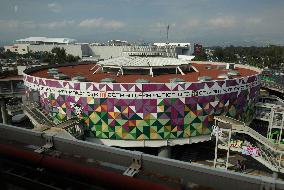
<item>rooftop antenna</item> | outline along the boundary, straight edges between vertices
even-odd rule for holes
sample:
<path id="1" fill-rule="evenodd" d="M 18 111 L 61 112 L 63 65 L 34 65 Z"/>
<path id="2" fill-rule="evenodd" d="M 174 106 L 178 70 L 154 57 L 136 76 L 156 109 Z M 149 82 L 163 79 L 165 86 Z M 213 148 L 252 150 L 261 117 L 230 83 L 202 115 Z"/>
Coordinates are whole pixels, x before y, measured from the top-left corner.
<path id="1" fill-rule="evenodd" d="M 160 40 L 162 41 L 163 40 L 162 35 L 162 31 L 160 26 Z"/>
<path id="2" fill-rule="evenodd" d="M 169 43 L 168 37 L 169 31 L 169 27 L 170 29 L 169 23 L 166 28 L 167 34 L 167 43 Z"/>

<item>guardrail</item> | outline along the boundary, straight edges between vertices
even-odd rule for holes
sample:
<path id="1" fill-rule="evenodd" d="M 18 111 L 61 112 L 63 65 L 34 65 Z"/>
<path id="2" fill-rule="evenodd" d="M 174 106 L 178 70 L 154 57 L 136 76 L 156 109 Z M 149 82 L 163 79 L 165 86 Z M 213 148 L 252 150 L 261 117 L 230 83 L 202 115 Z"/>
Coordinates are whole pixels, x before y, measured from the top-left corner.
<path id="1" fill-rule="evenodd" d="M 255 176 L 218 169 L 191 163 L 154 156 L 135 151 L 130 151 L 106 146 L 83 141 L 66 139 L 61 137 L 53 136 L 47 134 L 43 132 L 38 132 L 12 126 L 0 124 L 0 138 L 7 140 L 14 140 L 19 142 L 38 146 L 42 146 L 46 144 L 46 139 L 52 139 L 53 147 L 55 150 L 81 156 L 88 158 L 94 158 L 100 161 L 109 163 L 127 168 L 131 165 L 134 159 L 140 160 L 141 165 L 143 172 L 154 174 L 151 176 L 164 176 L 167 178 L 179 179 L 179 183 L 185 185 L 189 182 L 221 190 L 230 188 L 232 190 L 236 190 L 240 189 L 247 190 L 257 190 L 266 188 L 269 189 L 284 189 L 284 182 L 268 177 Z"/>
<path id="2" fill-rule="evenodd" d="M 29 119 L 34 119 L 37 123 L 45 125 L 49 127 L 51 127 L 55 125 L 50 121 L 49 120 L 46 116 L 39 111 L 35 106 L 32 105 L 28 106 L 30 105 L 25 105 L 23 106 L 24 110 L 25 111 L 29 113 L 28 118 L 29 116 L 29 115 L 33 117 Z"/>
<path id="3" fill-rule="evenodd" d="M 274 82 L 263 80 L 261 80 L 261 85 L 262 87 L 277 91 L 283 93 L 284 93 L 284 85 Z"/>
<path id="4" fill-rule="evenodd" d="M 233 151 L 243 152 L 242 151 L 243 146 L 240 147 L 240 149 L 235 149 L 234 151 L 231 147 L 231 134 L 234 133 L 246 134 L 254 139 L 254 141 L 249 141 L 250 145 L 254 144 L 253 147 L 258 147 L 261 154 L 258 156 L 251 156 L 255 159 L 267 167 L 272 171 L 277 172 L 284 173 L 284 162 L 282 158 L 284 154 L 284 146 L 281 144 L 276 144 L 272 142 L 268 139 L 263 136 L 253 129 L 245 125 L 245 123 L 241 122 L 235 122 L 235 120 L 231 118 L 224 116 L 217 116 L 215 118 L 218 124 L 217 126 L 223 130 L 229 132 L 229 139 L 227 144 L 222 142 L 222 146 L 219 146 L 218 143 L 220 140 L 220 138 L 216 138 L 216 147 L 222 149 L 228 150 L 229 152 L 231 148 Z M 219 124 L 221 123 L 228 124 L 230 125 L 223 129 L 223 124 Z M 226 138 L 226 136 L 222 135 L 222 138 Z M 217 153 L 215 153 L 215 160 L 217 156 Z M 229 153 L 227 156 L 227 160 L 229 158 L 228 157 Z"/>

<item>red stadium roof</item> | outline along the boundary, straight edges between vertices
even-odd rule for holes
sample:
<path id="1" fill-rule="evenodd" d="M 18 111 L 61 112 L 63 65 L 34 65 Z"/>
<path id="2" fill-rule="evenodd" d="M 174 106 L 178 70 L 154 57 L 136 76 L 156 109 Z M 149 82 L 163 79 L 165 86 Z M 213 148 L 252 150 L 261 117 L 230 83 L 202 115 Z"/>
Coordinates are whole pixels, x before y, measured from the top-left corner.
<path id="1" fill-rule="evenodd" d="M 223 79 L 218 79 L 218 75 L 223 74 L 227 74 L 229 70 L 217 68 L 218 66 L 215 64 L 202 64 L 192 63 L 191 65 L 195 67 L 199 72 L 193 72 L 185 73 L 185 75 L 181 75 L 180 73 L 176 74 L 161 74 L 159 75 L 155 74 L 153 78 L 149 75 L 136 74 L 122 75 L 116 75 L 116 73 L 97 73 L 93 74 L 94 70 L 90 71 L 90 69 L 96 64 L 83 64 L 72 66 L 67 66 L 57 67 L 58 71 L 66 75 L 70 78 L 74 77 L 78 75 L 84 76 L 88 81 L 96 82 L 100 82 L 103 78 L 113 78 L 116 83 L 134 83 L 138 79 L 143 79 L 147 80 L 151 82 L 162 83 L 166 83 L 170 82 L 170 79 L 176 78 L 180 78 L 187 82 L 197 82 L 199 77 L 206 76 L 210 77 L 214 80 L 225 80 Z M 240 72 L 238 76 L 232 76 L 232 78 L 239 78 L 254 75 L 259 72 L 246 68 L 239 68 L 237 67 L 234 71 Z M 41 69 L 43 70 L 33 71 L 30 75 L 37 77 L 44 78 L 53 78 L 47 74 L 48 69 Z M 208 66 L 212 67 L 209 71 Z"/>

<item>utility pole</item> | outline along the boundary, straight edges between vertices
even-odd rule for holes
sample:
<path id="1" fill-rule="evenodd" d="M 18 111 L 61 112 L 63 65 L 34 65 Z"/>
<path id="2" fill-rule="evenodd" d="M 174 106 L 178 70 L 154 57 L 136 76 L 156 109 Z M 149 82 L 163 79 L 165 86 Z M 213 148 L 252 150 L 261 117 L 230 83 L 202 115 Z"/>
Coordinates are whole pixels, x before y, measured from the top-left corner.
<path id="1" fill-rule="evenodd" d="M 169 26 L 170 28 L 169 23 L 166 28 L 167 34 L 167 43 L 169 43 L 168 37 L 169 31 Z"/>

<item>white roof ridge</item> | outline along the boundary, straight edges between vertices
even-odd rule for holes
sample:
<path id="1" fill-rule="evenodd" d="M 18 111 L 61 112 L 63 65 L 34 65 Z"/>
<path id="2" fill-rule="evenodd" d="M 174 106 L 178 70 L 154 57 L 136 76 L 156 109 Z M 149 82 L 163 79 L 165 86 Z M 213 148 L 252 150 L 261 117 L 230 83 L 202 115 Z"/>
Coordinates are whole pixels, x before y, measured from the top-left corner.
<path id="1" fill-rule="evenodd" d="M 102 66 L 110 66 L 137 67 L 156 67 L 171 66 L 175 66 L 186 65 L 190 64 L 190 62 L 185 60 L 169 57 L 127 57 L 121 56 L 123 57 L 118 57 L 101 61 L 98 63 Z"/>

